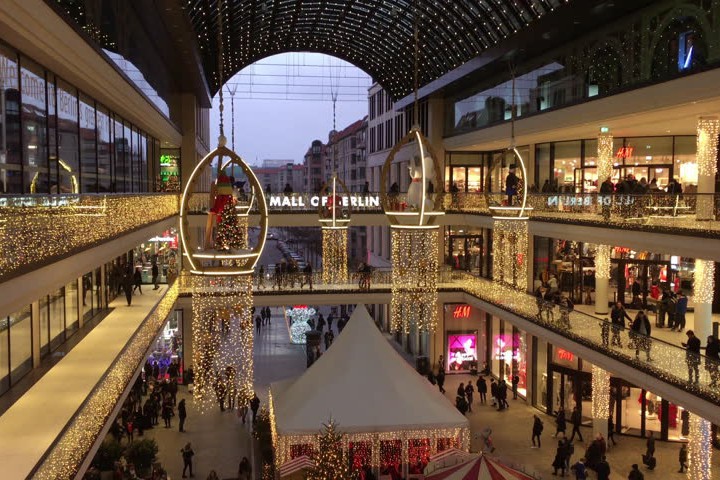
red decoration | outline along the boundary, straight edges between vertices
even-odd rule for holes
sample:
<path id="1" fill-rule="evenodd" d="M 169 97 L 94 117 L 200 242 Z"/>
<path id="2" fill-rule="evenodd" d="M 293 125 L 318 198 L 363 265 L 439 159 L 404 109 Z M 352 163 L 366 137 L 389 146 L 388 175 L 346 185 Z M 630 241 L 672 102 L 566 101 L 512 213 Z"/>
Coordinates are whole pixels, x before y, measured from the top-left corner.
<path id="1" fill-rule="evenodd" d="M 454 310 L 453 313 L 453 318 L 458 319 L 462 319 L 469 318 L 471 313 L 471 307 L 468 305 L 457 305 Z"/>

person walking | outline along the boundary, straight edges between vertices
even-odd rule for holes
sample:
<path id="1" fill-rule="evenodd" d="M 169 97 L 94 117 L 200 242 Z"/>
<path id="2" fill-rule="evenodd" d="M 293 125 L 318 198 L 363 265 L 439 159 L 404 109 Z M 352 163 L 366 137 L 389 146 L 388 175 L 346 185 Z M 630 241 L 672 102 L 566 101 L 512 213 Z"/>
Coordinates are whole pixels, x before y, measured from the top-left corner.
<path id="1" fill-rule="evenodd" d="M 612 335 L 611 345 L 621 347 L 620 333 L 625 327 L 625 319 L 632 321 L 631 317 L 626 312 L 621 302 L 617 302 L 611 311 Z"/>
<path id="2" fill-rule="evenodd" d="M 179 430 L 180 432 L 184 432 L 184 425 L 187 415 L 187 413 L 185 399 L 181 399 L 178 405 Z"/>
<path id="3" fill-rule="evenodd" d="M 534 421 L 532 431 L 532 448 L 541 448 L 541 434 L 543 430 L 544 426 L 542 420 L 536 415 L 534 415 Z M 535 442 L 537 438 L 537 445 L 536 447 Z"/>
<path id="4" fill-rule="evenodd" d="M 251 480 L 252 476 L 252 470 L 251 465 L 247 457 L 243 457 L 239 465 L 238 470 L 238 480 Z"/>
<path id="5" fill-rule="evenodd" d="M 711 381 L 709 385 L 711 387 L 716 387 L 718 382 L 720 362 L 720 343 L 717 338 L 712 335 L 707 337 L 707 342 L 705 356 L 705 368 L 709 373 L 710 379 Z"/>
<path id="6" fill-rule="evenodd" d="M 613 446 L 615 446 L 617 442 L 614 440 L 615 427 L 612 413 L 610 414 L 608 418 L 608 445 L 611 441 Z"/>
<path id="7" fill-rule="evenodd" d="M 445 378 L 445 373 L 443 369 L 440 369 L 436 377 L 436 381 L 440 392 L 444 394 L 445 392 L 444 386 Z M 327 321 L 330 322 L 330 316 Z"/>
<path id="8" fill-rule="evenodd" d="M 556 438 L 561 432 L 565 437 L 566 433 L 566 426 L 567 426 L 565 410 L 561 407 L 557 412 L 555 420 L 556 428 L 556 432 L 554 436 Z"/>
<path id="9" fill-rule="evenodd" d="M 477 381 L 476 384 L 477 388 L 480 398 L 480 404 L 482 405 L 486 404 L 486 398 L 488 387 L 485 379 L 484 376 L 480 376 Z"/>
<path id="10" fill-rule="evenodd" d="M 699 375 L 700 355 L 701 343 L 699 338 L 695 336 L 693 330 L 688 330 L 686 333 L 688 339 L 686 343 L 682 343 L 682 346 L 686 348 L 686 363 L 688 368 L 689 382 L 697 384 L 699 383 Z M 693 372 L 695 374 L 695 378 L 693 382 Z"/>
<path id="11" fill-rule="evenodd" d="M 182 478 L 187 478 L 186 471 L 190 470 L 189 471 L 190 477 L 194 477 L 193 470 L 193 460 L 194 452 L 191 446 L 191 442 L 189 442 L 180 450 L 183 461 L 183 467 Z"/>
<path id="12" fill-rule="evenodd" d="M 518 387 L 520 380 L 519 376 L 517 374 L 513 374 L 511 382 L 512 382 L 512 389 L 513 399 L 516 400 L 518 399 Z"/>
<path id="13" fill-rule="evenodd" d="M 129 272 L 125 272 L 127 273 L 123 276 L 122 283 L 122 288 L 125 294 L 127 305 L 131 306 L 133 290 L 132 278 Z"/>
<path id="14" fill-rule="evenodd" d="M 628 480 L 644 480 L 644 476 L 640 470 L 639 469 L 637 464 L 633 464 L 631 467 L 631 470 L 628 476 Z"/>
<path id="15" fill-rule="evenodd" d="M 466 402 L 467 400 L 468 407 L 468 411 L 472 413 L 472 404 L 473 400 L 474 388 L 471 382 L 468 382 L 465 388 Z"/>
<path id="16" fill-rule="evenodd" d="M 681 332 L 685 329 L 686 321 L 686 316 L 688 304 L 688 298 L 681 290 L 678 294 L 677 301 L 675 305 L 675 320 L 672 326 L 671 331 L 676 331 Z"/>
<path id="17" fill-rule="evenodd" d="M 576 480 L 587 480 L 587 469 L 585 465 L 585 458 L 582 458 L 571 467 L 572 471 L 574 471 Z"/>
<path id="18" fill-rule="evenodd" d="M 495 407 L 498 403 L 498 389 L 497 382 L 496 384 L 494 377 L 493 379 L 492 377 L 490 386 L 491 398 L 491 405 Z"/>
<path id="19" fill-rule="evenodd" d="M 154 285 L 153 291 L 159 289 L 159 285 L 158 281 L 159 275 L 159 269 L 157 264 L 155 260 L 154 262 L 153 260 L 151 274 L 152 272 L 152 281 Z"/>
<path id="20" fill-rule="evenodd" d="M 254 393 L 253 397 L 250 401 L 250 406 L 252 413 L 252 421 L 254 425 L 256 423 L 257 413 L 259 409 L 260 405 L 260 400 L 255 392 Z"/>
<path id="21" fill-rule="evenodd" d="M 162 417 L 165 424 L 165 428 L 171 428 L 171 419 L 174 414 L 171 400 L 168 398 L 163 401 L 162 412 Z"/>
<path id="22" fill-rule="evenodd" d="M 262 322 L 260 315 L 255 316 L 256 334 L 260 334 Z"/>
<path id="23" fill-rule="evenodd" d="M 638 361 L 640 350 L 644 350 L 646 354 L 646 361 L 652 361 L 650 353 L 651 345 L 651 327 L 649 319 L 643 310 L 640 310 L 637 314 L 631 328 L 631 341 L 634 345 L 635 349 L 635 357 Z"/>
<path id="24" fill-rule="evenodd" d="M 578 436 L 580 441 L 582 442 L 584 441 L 581 433 L 580 428 L 582 420 L 582 416 L 576 405 L 571 414 L 570 421 L 573 427 L 571 433 L 570 442 L 572 442 L 576 433 Z"/>
<path id="25" fill-rule="evenodd" d="M 458 389 L 458 394 L 457 394 L 455 403 L 458 410 L 462 415 L 466 415 L 468 408 L 468 404 L 463 394 L 461 396 Z"/>
<path id="26" fill-rule="evenodd" d="M 553 461 L 551 465 L 553 468 L 553 475 L 557 475 L 559 468 L 561 472 L 561 476 L 565 477 L 566 463 L 566 453 L 565 440 L 561 438 L 558 442 L 558 445 L 556 449 L 556 453 Z"/>
<path id="27" fill-rule="evenodd" d="M 650 431 L 646 443 L 646 450 L 645 457 L 650 458 L 654 457 L 655 449 L 655 443 L 654 432 Z"/>
<path id="28" fill-rule="evenodd" d="M 142 296 L 142 291 L 141 287 L 142 285 L 142 278 L 141 271 L 140 267 L 136 267 L 135 271 L 133 275 L 133 284 L 134 282 L 133 290 L 133 295 L 135 291 L 135 289 L 139 290 L 139 291 Z"/>
<path id="29" fill-rule="evenodd" d="M 679 452 L 679 457 L 678 457 L 680 468 L 678 472 L 679 473 L 684 473 L 687 466 L 688 455 L 687 444 L 683 443 Z"/>
<path id="30" fill-rule="evenodd" d="M 596 465 L 597 480 L 609 480 L 611 471 L 610 466 L 605 455 L 602 455 L 600 462 Z"/>
<path id="31" fill-rule="evenodd" d="M 498 410 L 503 410 L 510 407 L 507 401 L 507 386 L 505 380 L 499 380 L 497 388 L 498 402 L 499 406 Z"/>

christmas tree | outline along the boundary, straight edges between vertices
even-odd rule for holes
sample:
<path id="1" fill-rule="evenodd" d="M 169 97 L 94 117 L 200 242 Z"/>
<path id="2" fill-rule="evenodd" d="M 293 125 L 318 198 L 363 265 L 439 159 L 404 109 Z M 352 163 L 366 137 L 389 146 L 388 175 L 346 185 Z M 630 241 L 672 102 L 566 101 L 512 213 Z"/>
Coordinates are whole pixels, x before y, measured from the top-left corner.
<path id="1" fill-rule="evenodd" d="M 318 449 L 314 459 L 315 465 L 308 473 L 307 480 L 357 480 L 357 473 L 351 470 L 348 459 L 344 457 L 343 452 L 344 434 L 339 432 L 335 423 L 332 421 L 328 424 L 324 425 L 324 432 L 320 435 Z"/>
<path id="2" fill-rule="evenodd" d="M 217 250 L 229 250 L 242 248 L 243 242 L 243 232 L 240 225 L 232 202 L 227 202 L 222 211 L 218 220 L 215 245 Z"/>

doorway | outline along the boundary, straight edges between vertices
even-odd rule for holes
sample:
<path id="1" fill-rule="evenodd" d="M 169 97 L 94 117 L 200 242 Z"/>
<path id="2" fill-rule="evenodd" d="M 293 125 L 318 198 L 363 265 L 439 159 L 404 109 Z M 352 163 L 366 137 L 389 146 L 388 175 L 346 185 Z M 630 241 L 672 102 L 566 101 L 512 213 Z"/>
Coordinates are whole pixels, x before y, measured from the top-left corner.
<path id="1" fill-rule="evenodd" d="M 463 270 L 471 273 L 475 275 L 481 275 L 481 268 L 483 261 L 483 239 L 482 235 L 449 235 L 447 262 L 454 270 Z"/>

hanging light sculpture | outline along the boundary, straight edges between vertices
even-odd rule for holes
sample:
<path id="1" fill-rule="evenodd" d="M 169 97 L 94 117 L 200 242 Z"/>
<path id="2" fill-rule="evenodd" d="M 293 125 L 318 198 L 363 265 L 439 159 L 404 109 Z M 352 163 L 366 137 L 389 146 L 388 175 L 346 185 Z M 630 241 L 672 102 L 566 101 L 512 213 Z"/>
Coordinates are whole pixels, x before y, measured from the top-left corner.
<path id="1" fill-rule="evenodd" d="M 247 164 L 240 156 L 226 147 L 223 117 L 223 88 L 219 89 L 220 133 L 217 147 L 200 161 L 190 175 L 182 195 L 180 210 L 180 232 L 184 253 L 192 277 L 192 323 L 194 387 L 193 396 L 201 411 L 214 403 L 219 394 L 227 395 L 246 403 L 253 396 L 253 369 L 252 276 L 265 244 L 268 225 L 266 202 L 260 182 Z M 209 214 L 204 243 L 191 236 L 188 219 L 189 205 L 201 179 L 217 165 L 217 191 Z M 217 17 L 218 29 L 217 41 L 220 84 L 223 84 L 223 0 L 219 0 Z M 225 169 L 238 167 L 247 180 L 250 194 L 245 194 L 244 189 L 236 194 Z M 253 246 L 248 237 L 248 217 L 251 211 L 257 212 L 259 219 L 259 234 Z M 217 231 L 213 239 L 213 223 L 217 223 Z"/>
<path id="2" fill-rule="evenodd" d="M 351 213 L 349 198 L 349 192 L 344 182 L 338 178 L 334 173 L 329 182 L 323 186 L 320 193 L 321 203 L 319 207 L 319 220 L 322 232 L 322 280 L 324 284 L 343 283 L 348 280 L 348 258 L 347 254 L 348 238 L 348 229 Z"/>

